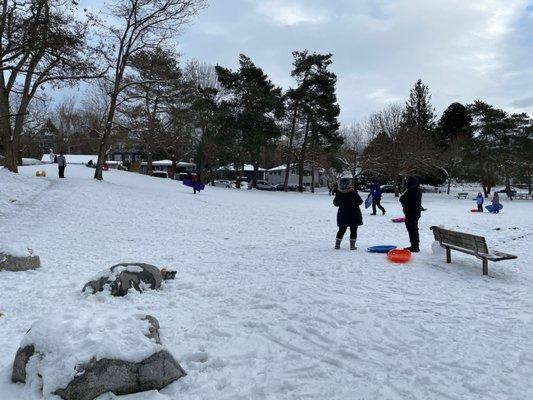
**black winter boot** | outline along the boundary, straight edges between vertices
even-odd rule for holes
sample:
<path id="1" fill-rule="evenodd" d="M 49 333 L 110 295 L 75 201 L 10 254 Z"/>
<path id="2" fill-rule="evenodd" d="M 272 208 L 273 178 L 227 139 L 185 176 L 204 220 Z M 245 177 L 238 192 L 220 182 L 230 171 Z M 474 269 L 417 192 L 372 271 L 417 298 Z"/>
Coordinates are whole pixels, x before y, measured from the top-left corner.
<path id="1" fill-rule="evenodd" d="M 355 250 L 357 249 L 356 244 L 356 240 L 354 239 L 350 239 L 350 250 Z"/>
<path id="2" fill-rule="evenodd" d="M 342 239 L 336 238 L 335 246 L 334 249 L 340 249 L 340 245 L 342 241 Z"/>

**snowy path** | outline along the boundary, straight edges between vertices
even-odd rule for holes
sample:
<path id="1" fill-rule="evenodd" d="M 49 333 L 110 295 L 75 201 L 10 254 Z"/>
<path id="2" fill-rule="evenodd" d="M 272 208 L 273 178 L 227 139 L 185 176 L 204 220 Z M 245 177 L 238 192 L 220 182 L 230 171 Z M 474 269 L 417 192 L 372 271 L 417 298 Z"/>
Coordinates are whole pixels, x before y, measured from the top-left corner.
<path id="1" fill-rule="evenodd" d="M 122 397 L 126 399 L 428 399 L 533 399 L 533 270 L 528 249 L 533 237 L 533 203 L 507 202 L 501 215 L 469 214 L 472 202 L 439 195 L 424 195 L 424 204 L 428 209 L 421 221 L 422 251 L 406 266 L 390 265 L 383 256 L 364 253 L 366 246 L 377 244 L 407 245 L 403 225 L 390 223 L 390 217 L 402 215 L 394 197 L 383 199 L 388 215 L 371 217 L 365 210 L 357 251 L 332 251 L 336 211 L 327 195 L 268 193 L 212 188 L 197 196 L 171 181 L 110 170 L 104 182 L 92 181 L 89 168 L 70 166 L 65 181 L 56 180 L 53 169 L 47 170 L 49 186 L 40 183 L 42 192 L 1 214 L 0 246 L 15 241 L 34 248 L 42 258 L 42 269 L 25 273 L 0 272 L 0 348 L 0 399 L 34 399 L 35 394 L 9 382 L 10 365 L 22 336 L 34 320 L 46 312 L 80 312 L 110 308 L 152 313 L 162 325 L 162 337 L 189 375 L 158 393 Z M 168 282 L 161 291 L 115 299 L 80 294 L 81 285 L 98 271 L 122 261 L 141 261 L 178 270 L 177 280 Z M 489 245 L 520 256 L 517 261 L 491 264 L 488 271 L 495 279 L 481 277 L 480 261 L 454 252 L 452 265 L 445 264 L 443 256 L 431 253 L 432 235 L 428 228 L 437 224 L 486 236 Z M 39 178 L 29 177 L 23 182 L 33 188 Z M 36 167 L 25 167 L 22 173 L 33 175 Z"/>

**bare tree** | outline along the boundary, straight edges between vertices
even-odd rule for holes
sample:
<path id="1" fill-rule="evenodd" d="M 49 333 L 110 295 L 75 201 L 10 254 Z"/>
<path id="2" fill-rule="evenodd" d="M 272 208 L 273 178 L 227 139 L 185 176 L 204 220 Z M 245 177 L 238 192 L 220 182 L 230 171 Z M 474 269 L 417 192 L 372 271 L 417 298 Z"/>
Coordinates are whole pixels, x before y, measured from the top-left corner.
<path id="1" fill-rule="evenodd" d="M 102 169 L 110 143 L 111 133 L 116 127 L 115 115 L 121 104 L 121 96 L 127 87 L 140 83 L 133 81 L 125 82 L 124 79 L 132 56 L 141 51 L 162 47 L 165 42 L 174 37 L 177 31 L 205 6 L 204 0 L 131 0 L 125 1 L 117 0 L 110 8 L 112 16 L 120 22 L 118 27 L 101 25 L 106 30 L 110 40 L 114 43 L 112 54 L 108 57 L 112 65 L 112 71 L 108 79 L 110 85 L 109 98 L 109 106 L 98 154 L 98 159 L 95 174 L 95 179 L 102 180 Z"/>
<path id="2" fill-rule="evenodd" d="M 354 180 L 354 185 L 356 180 L 363 172 L 363 153 L 368 143 L 368 133 L 363 123 L 355 123 L 349 126 L 346 126 L 341 129 L 341 134 L 344 139 L 344 143 L 340 151 L 338 158 L 344 169 L 350 171 Z"/>
<path id="3" fill-rule="evenodd" d="M 39 90 L 46 86 L 55 86 L 72 83 L 97 75 L 95 64 L 96 59 L 94 50 L 86 41 L 91 20 L 80 21 L 76 17 L 75 2 L 68 2 L 60 0 L 44 0 L 26 1 L 2 0 L 0 14 L 0 129 L 2 133 L 7 167 L 11 172 L 17 172 L 20 155 L 20 139 L 32 101 L 39 96 Z"/>

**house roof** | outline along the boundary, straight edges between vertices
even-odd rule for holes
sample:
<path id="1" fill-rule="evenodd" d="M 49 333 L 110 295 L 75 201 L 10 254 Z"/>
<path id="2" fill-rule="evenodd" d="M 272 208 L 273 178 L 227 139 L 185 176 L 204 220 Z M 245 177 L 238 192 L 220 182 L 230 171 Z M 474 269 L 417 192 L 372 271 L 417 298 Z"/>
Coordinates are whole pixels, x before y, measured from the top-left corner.
<path id="1" fill-rule="evenodd" d="M 220 171 L 235 171 L 235 169 L 234 165 L 225 165 L 227 166 L 223 166 L 218 169 Z M 247 172 L 253 172 L 254 170 L 254 166 L 250 164 L 244 164 L 244 171 Z M 266 169 L 259 167 L 258 170 L 261 171 L 267 171 Z"/>
<path id="2" fill-rule="evenodd" d="M 152 162 L 153 167 L 154 166 L 171 166 L 172 164 L 172 160 L 157 160 Z M 177 166 L 186 167 L 195 167 L 196 165 L 197 164 L 180 161 L 176 163 Z M 141 165 L 147 165 L 147 162 L 142 162 Z"/>
<path id="3" fill-rule="evenodd" d="M 284 164 L 270 169 L 268 170 L 269 172 L 282 171 L 286 170 L 286 165 Z M 304 168 L 304 170 L 309 171 L 313 168 L 309 165 L 305 165 Z M 323 168 L 315 167 L 315 170 L 321 172 L 325 171 L 324 170 Z M 294 163 L 292 165 L 291 163 L 291 168 L 294 167 L 298 166 L 296 165 L 298 164 Z"/>

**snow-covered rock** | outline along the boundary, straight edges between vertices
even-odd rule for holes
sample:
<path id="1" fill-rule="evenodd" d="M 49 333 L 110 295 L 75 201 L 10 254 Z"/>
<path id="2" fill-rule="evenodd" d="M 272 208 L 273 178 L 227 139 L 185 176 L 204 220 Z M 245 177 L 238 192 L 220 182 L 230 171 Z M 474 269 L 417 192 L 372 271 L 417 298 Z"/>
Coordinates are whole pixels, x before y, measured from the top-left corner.
<path id="1" fill-rule="evenodd" d="M 167 349 L 163 347 L 159 338 L 159 323 L 154 317 L 147 315 L 124 315 L 124 313 L 94 313 L 75 315 L 51 315 L 35 323 L 26 334 L 16 354 L 11 377 L 13 382 L 25 383 L 34 389 L 41 389 L 45 398 L 54 394 L 68 400 L 91 400 L 106 392 L 112 392 L 117 395 L 129 394 L 150 390 L 158 390 L 187 374 Z"/>
<path id="2" fill-rule="evenodd" d="M 39 256 L 35 255 L 32 250 L 25 247 L 9 245 L 11 246 L 4 246 L 0 247 L 0 271 L 4 270 L 9 271 L 24 271 L 36 269 L 40 267 L 40 260 Z"/>
<path id="3" fill-rule="evenodd" d="M 82 291 L 91 290 L 93 294 L 106 290 L 108 290 L 112 296 L 123 296 L 127 294 L 131 287 L 140 292 L 146 289 L 151 289 L 156 290 L 160 288 L 162 280 L 161 272 L 158 268 L 152 265 L 143 263 L 121 263 L 99 273 L 90 281 L 84 285 Z"/>

